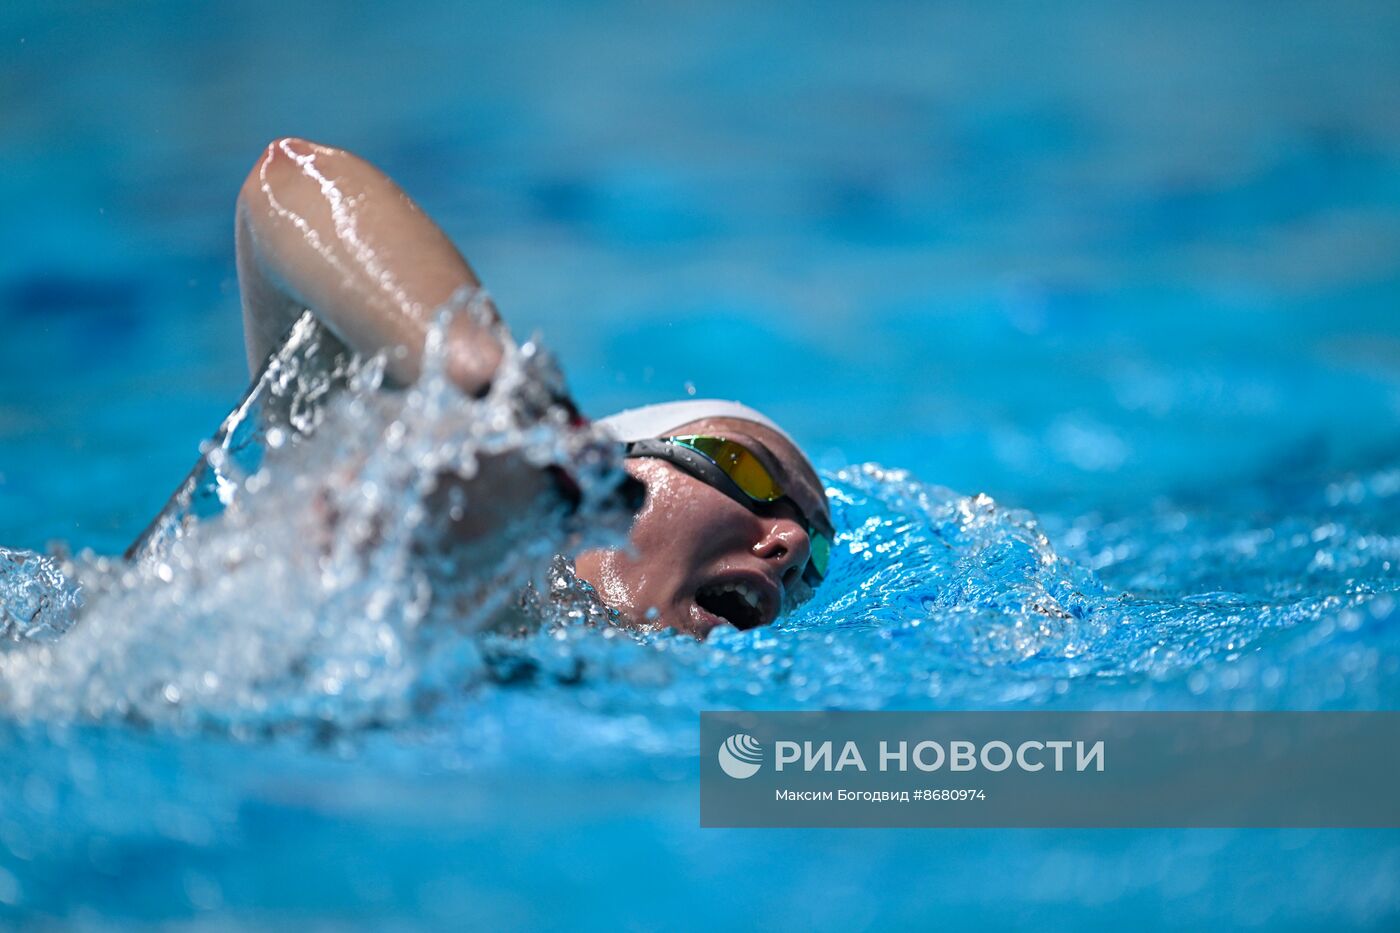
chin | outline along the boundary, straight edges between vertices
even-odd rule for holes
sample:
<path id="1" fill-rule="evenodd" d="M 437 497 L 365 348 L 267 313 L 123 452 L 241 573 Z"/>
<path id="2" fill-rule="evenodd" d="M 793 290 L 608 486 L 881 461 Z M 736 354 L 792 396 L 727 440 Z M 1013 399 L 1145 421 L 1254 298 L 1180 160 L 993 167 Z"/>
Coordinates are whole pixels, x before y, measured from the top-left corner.
<path id="1" fill-rule="evenodd" d="M 688 599 L 672 605 L 653 618 L 647 619 L 647 608 L 638 609 L 632 604 L 608 604 L 619 611 L 623 626 L 640 631 L 661 631 L 671 629 L 703 641 L 717 628 L 730 625 L 729 621 L 705 609 L 694 599 Z"/>
<path id="2" fill-rule="evenodd" d="M 635 630 L 660 632 L 668 629 L 703 640 L 716 628 L 725 624 L 724 620 L 711 617 L 692 602 L 682 607 L 674 607 L 653 619 L 647 619 L 644 611 L 638 612 L 627 609 L 621 613 L 627 627 Z"/>

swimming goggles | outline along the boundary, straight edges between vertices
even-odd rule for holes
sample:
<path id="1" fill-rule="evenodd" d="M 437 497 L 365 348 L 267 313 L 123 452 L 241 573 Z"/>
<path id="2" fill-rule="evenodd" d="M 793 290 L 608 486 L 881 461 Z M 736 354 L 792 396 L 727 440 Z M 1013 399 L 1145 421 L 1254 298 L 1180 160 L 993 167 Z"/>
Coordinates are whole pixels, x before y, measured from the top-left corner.
<path id="1" fill-rule="evenodd" d="M 789 504 L 802 520 L 809 538 L 809 558 L 802 577 L 814 588 L 824 577 L 828 567 L 834 529 L 819 515 L 817 525 L 789 495 L 756 454 L 743 444 L 723 437 L 706 435 L 685 435 L 634 441 L 627 445 L 625 456 L 629 458 L 649 457 L 665 460 L 728 496 L 758 515 L 763 507 L 784 503 Z"/>

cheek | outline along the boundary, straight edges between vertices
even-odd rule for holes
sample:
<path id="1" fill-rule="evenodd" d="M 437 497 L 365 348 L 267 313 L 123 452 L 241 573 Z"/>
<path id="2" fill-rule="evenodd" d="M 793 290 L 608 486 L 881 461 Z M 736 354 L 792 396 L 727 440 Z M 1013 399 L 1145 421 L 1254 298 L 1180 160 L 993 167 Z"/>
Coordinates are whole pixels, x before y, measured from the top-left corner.
<path id="1" fill-rule="evenodd" d="M 691 623 L 683 608 L 701 572 L 734 549 L 745 547 L 743 521 L 737 521 L 729 499 L 659 465 L 644 462 L 630 471 L 647 486 L 647 498 L 630 531 L 628 549 L 588 552 L 576 561 L 581 576 L 595 587 L 603 601 L 637 624 L 644 622 L 646 610 L 655 607 L 660 614 L 654 622 L 688 631 Z"/>
<path id="2" fill-rule="evenodd" d="M 692 511 L 693 498 L 663 471 L 631 470 L 647 487 L 647 497 L 630 530 L 627 548 L 584 552 L 577 558 L 576 565 L 579 575 L 593 585 L 604 602 L 640 622 L 646 609 L 653 606 L 664 610 L 683 586 L 688 571 L 697 558 L 692 551 L 696 537 L 680 531 L 698 518 Z"/>
<path id="3" fill-rule="evenodd" d="M 637 562 L 646 565 L 651 572 L 680 576 L 687 575 L 694 565 L 720 544 L 731 523 L 725 520 L 725 502 L 716 503 L 706 487 L 696 488 L 696 481 L 663 470 L 659 475 L 647 477 L 648 489 L 647 499 L 629 534 L 632 555 Z"/>
<path id="4" fill-rule="evenodd" d="M 605 604 L 631 616 L 637 601 L 637 582 L 628 558 L 624 551 L 611 551 L 591 552 L 586 556 L 587 562 L 585 577 L 594 587 Z M 580 567 L 585 563 L 581 559 Z"/>
<path id="5" fill-rule="evenodd" d="M 666 498 L 649 496 L 646 504 L 635 520 L 629 535 L 629 546 L 624 558 L 639 586 L 646 582 L 658 583 L 661 579 L 680 575 L 689 561 L 689 552 L 694 540 L 685 530 L 686 516 L 678 511 Z"/>

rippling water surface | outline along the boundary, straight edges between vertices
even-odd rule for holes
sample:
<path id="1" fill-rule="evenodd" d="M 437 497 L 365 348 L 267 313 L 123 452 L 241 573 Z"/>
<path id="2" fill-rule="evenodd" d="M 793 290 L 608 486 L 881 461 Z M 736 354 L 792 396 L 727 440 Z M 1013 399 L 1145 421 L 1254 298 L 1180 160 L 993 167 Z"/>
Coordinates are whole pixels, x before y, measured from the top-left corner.
<path id="1" fill-rule="evenodd" d="M 1400 696 L 1400 316 L 1400 22 L 1388 6 L 1183 7 L 1130 13 L 1074 3 L 1005 17 L 991 8 L 915 5 L 807 16 L 714 7 L 654 13 L 615 5 L 525 7 L 464 20 L 456 5 L 424 2 L 355 22 L 282 9 L 270 29 L 256 3 L 198 21 L 88 9 L 68 15 L 13 3 L 0 16 L 10 49 L 0 192 L 8 201 L 0 259 L 0 787 L 0 917 L 93 923 L 548 925 L 562 915 L 596 928 L 1013 926 L 1387 928 L 1400 913 L 1400 839 L 1386 831 L 699 831 L 695 712 L 709 708 L 1394 709 Z M 244 385 L 229 231 L 233 193 L 262 141 L 288 131 L 352 147 L 399 176 L 469 253 L 520 336 L 539 329 L 589 413 L 685 394 L 740 397 L 772 412 L 815 454 L 839 531 L 829 582 L 774 627 L 695 640 L 622 631 L 554 564 L 519 609 L 521 581 L 585 534 L 616 535 L 597 448 L 559 429 L 477 431 L 508 398 L 473 413 L 442 384 L 345 397 L 311 441 L 277 450 L 238 507 L 138 569 L 113 561 L 174 486 Z M 547 511 L 528 520 L 518 554 L 469 588 L 418 558 L 422 484 L 445 465 L 470 470 L 483 445 L 522 449 L 537 462 L 589 461 L 599 492 L 573 524 Z M 357 512 L 340 543 L 318 544 L 316 503 L 329 494 Z"/>

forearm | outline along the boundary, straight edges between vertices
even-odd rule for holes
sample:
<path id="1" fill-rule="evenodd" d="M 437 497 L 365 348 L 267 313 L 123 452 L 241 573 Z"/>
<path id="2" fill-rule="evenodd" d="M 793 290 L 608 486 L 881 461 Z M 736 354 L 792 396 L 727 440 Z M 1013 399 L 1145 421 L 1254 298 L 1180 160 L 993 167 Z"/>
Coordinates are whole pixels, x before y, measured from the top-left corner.
<path id="1" fill-rule="evenodd" d="M 351 153 L 295 139 L 272 142 L 250 174 L 239 196 L 236 237 L 249 369 L 256 371 L 303 308 L 312 308 L 336 335 L 361 354 L 388 350 L 388 375 L 398 383 L 412 382 L 418 375 L 424 341 L 434 311 L 459 288 L 479 284 L 470 267 L 444 234 L 391 179 Z M 488 384 L 501 356 L 501 346 L 483 325 L 464 314 L 454 319 L 448 341 L 448 372 L 464 390 L 475 393 Z"/>

